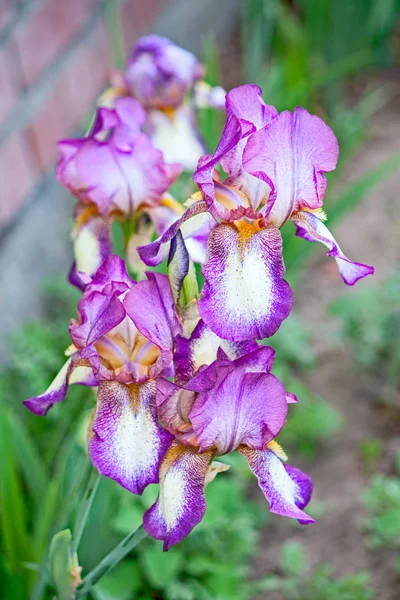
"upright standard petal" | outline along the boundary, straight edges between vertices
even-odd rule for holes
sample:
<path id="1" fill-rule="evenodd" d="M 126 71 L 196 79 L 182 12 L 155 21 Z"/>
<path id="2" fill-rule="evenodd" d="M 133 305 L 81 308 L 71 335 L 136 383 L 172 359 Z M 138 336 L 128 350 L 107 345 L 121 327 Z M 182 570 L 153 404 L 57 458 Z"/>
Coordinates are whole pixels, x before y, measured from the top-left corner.
<path id="1" fill-rule="evenodd" d="M 282 255 L 282 242 L 279 230 L 271 226 L 262 229 L 252 228 L 237 230 L 233 225 L 221 224 L 211 231 L 208 242 L 207 258 L 202 270 L 205 280 L 202 296 L 199 302 L 199 312 L 204 321 L 219 337 L 235 341 L 242 341 L 252 339 L 262 339 L 273 335 L 290 312 L 292 307 L 292 292 L 289 285 L 283 278 L 285 270 Z"/>
<path id="2" fill-rule="evenodd" d="M 302 510 L 310 500 L 313 486 L 311 478 L 301 471 L 288 465 L 284 465 L 278 457 L 273 451 L 268 449 L 262 450 L 252 450 L 242 445 L 238 450 L 248 461 L 250 467 L 258 479 L 259 485 L 263 493 L 270 505 L 270 512 L 281 515 L 297 519 L 304 525 L 315 521 Z"/>
<path id="3" fill-rule="evenodd" d="M 246 372 L 246 368 L 235 361 L 230 368 L 219 368 L 218 377 L 212 389 L 198 394 L 189 413 L 189 417 L 201 451 L 215 446 L 219 455 L 227 454 L 244 443 L 251 448 L 260 450 L 277 435 L 285 423 L 287 414 L 287 406 L 286 395 L 284 387 L 276 377 L 269 373 Z M 190 381 L 186 388 L 191 389 Z"/>
<path id="4" fill-rule="evenodd" d="M 358 280 L 370 275 L 374 274 L 374 267 L 357 262 L 353 262 L 344 255 L 339 246 L 327 227 L 317 215 L 307 211 L 299 211 L 293 215 L 292 219 L 296 226 L 296 235 L 312 242 L 320 242 L 329 248 L 328 256 L 333 256 L 335 259 L 344 282 L 348 285 L 354 285 Z"/>
<path id="5" fill-rule="evenodd" d="M 305 206 L 312 209 L 321 207 L 327 183 L 324 173 L 335 169 L 339 152 L 337 139 L 329 127 L 319 118 L 308 113 L 305 109 L 298 107 L 292 112 L 284 111 L 268 125 L 250 136 L 243 153 L 243 167 L 250 174 L 261 179 L 271 187 L 271 200 L 273 204 L 269 214 L 270 221 L 277 227 L 281 227 L 294 211 Z"/>
<path id="6" fill-rule="evenodd" d="M 98 390 L 97 405 L 92 427 L 93 433 L 89 443 L 89 455 L 99 473 L 113 479 L 133 493 L 140 495 L 148 484 L 158 482 L 159 465 L 172 440 L 171 434 L 159 425 L 155 405 L 155 382 L 150 381 L 141 385 L 133 384 L 128 385 L 115 382 L 101 382 Z"/>
<path id="7" fill-rule="evenodd" d="M 171 290 L 167 276 L 159 273 L 149 273 L 147 275 L 148 279 L 139 282 L 131 288 L 124 300 L 125 309 L 139 331 L 149 340 L 158 346 L 163 349 L 172 351 L 174 338 L 181 330 L 181 326 L 176 313 Z"/>
<path id="8" fill-rule="evenodd" d="M 208 467 L 212 457 L 212 450 L 198 454 L 197 449 L 173 443 L 162 462 L 160 469 L 160 493 L 157 501 L 144 515 L 144 527 L 148 534 L 156 539 L 164 541 L 164 551 L 185 538 L 202 519 L 206 509 L 206 503 L 204 492 Z"/>

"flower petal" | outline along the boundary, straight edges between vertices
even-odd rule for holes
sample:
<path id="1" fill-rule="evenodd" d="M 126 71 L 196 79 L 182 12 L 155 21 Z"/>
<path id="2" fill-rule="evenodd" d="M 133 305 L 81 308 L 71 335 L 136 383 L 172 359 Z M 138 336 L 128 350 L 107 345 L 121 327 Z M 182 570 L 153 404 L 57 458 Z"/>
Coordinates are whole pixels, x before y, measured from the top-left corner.
<path id="1" fill-rule="evenodd" d="M 69 277 L 70 282 L 82 289 L 85 287 L 85 278 L 80 277 L 80 272 L 90 277 L 95 274 L 97 270 L 112 252 L 112 244 L 110 223 L 99 215 L 93 217 L 83 218 L 83 213 L 77 215 L 72 233 L 73 244 L 75 261 Z"/>
<path id="2" fill-rule="evenodd" d="M 296 107 L 293 112 L 284 111 L 267 126 L 250 136 L 243 154 L 243 166 L 246 171 L 266 182 L 272 189 L 270 200 L 274 200 L 269 216 L 272 223 L 280 228 L 294 211 L 302 207 L 307 207 L 312 209 L 321 207 L 326 187 L 326 179 L 322 173 L 335 169 L 339 152 L 337 140 L 330 128 L 319 118 L 309 114 L 304 108 Z"/>
<path id="3" fill-rule="evenodd" d="M 197 127 L 195 115 L 189 106 L 181 106 L 170 114 L 164 112 L 159 110 L 149 110 L 148 117 L 144 131 L 150 138 L 154 147 L 162 151 L 165 160 L 171 163 L 177 163 L 181 165 L 183 170 L 193 172 L 196 168 L 199 159 L 206 151 L 204 142 L 201 137 Z"/>
<path id="4" fill-rule="evenodd" d="M 270 505 L 270 512 L 281 515 L 297 519 L 304 525 L 315 521 L 301 510 L 307 505 L 311 497 L 313 487 L 311 478 L 301 471 L 288 465 L 284 465 L 278 457 L 273 451 L 267 449 L 263 450 L 252 450 L 242 445 L 238 450 L 248 461 L 250 467 L 258 479 L 259 485 L 263 493 Z"/>
<path id="5" fill-rule="evenodd" d="M 358 280 L 370 275 L 374 274 L 374 268 L 364 264 L 350 261 L 342 252 L 339 246 L 327 227 L 316 215 L 307 211 L 299 211 L 293 215 L 292 219 L 296 226 L 296 235 L 312 242 L 320 242 L 329 248 L 328 256 L 333 256 L 335 259 L 344 282 L 348 285 L 354 285 Z"/>
<path id="6" fill-rule="evenodd" d="M 89 443 L 89 452 L 91 460 L 101 474 L 111 478 L 133 493 L 140 495 L 148 484 L 158 482 L 158 473 L 159 465 L 172 440 L 172 435 L 160 426 L 157 419 L 155 407 L 155 382 L 150 381 L 140 385 L 132 384 L 128 385 L 115 382 L 101 382 L 98 390 L 96 411 L 92 427 L 94 434 Z"/>
<path id="7" fill-rule="evenodd" d="M 205 365 L 209 365 L 216 360 L 218 348 L 222 348 L 228 357 L 232 360 L 234 360 L 256 348 L 258 344 L 254 341 L 236 342 L 220 339 L 201 319 L 189 339 L 179 336 L 176 339 L 175 344 L 176 348 L 174 361 L 175 365 L 175 381 L 181 385 L 185 383 L 195 375 L 201 366 Z"/>
<path id="8" fill-rule="evenodd" d="M 182 330 L 175 309 L 171 290 L 167 276 L 159 273 L 148 273 L 147 275 L 148 279 L 139 282 L 133 286 L 125 298 L 124 303 L 127 313 L 141 333 L 149 340 L 161 348 L 167 350 L 172 350 L 173 346 L 174 336 Z"/>
<path id="9" fill-rule="evenodd" d="M 145 513 L 143 521 L 145 529 L 149 535 L 156 539 L 164 541 L 164 551 L 168 550 L 171 546 L 179 542 L 190 533 L 193 529 L 203 518 L 206 508 L 206 502 L 204 494 L 205 481 L 208 467 L 212 456 L 212 450 L 199 454 L 195 448 L 185 447 L 174 443 L 167 453 L 161 464 L 160 471 L 160 494 L 156 503 Z"/>
<path id="10" fill-rule="evenodd" d="M 182 216 L 178 219 L 155 241 L 145 246 L 140 246 L 137 248 L 139 255 L 145 264 L 149 266 L 156 266 L 168 256 L 169 246 L 166 246 L 177 233 L 180 228 L 190 219 L 192 222 L 188 229 L 183 234 L 184 239 L 192 235 L 197 235 L 199 224 L 194 217 L 202 213 L 206 213 L 207 209 L 205 202 L 199 201 L 191 205 Z M 207 217 L 207 223 L 209 215 L 203 215 Z"/>
<path id="11" fill-rule="evenodd" d="M 288 316 L 292 307 L 292 293 L 289 285 L 283 278 L 285 270 L 282 255 L 282 242 L 279 230 L 271 226 L 245 236 L 230 225 L 220 224 L 209 234 L 207 259 L 202 270 L 205 280 L 202 296 L 199 302 L 199 312 L 206 324 L 221 338 L 239 341 L 269 337 L 275 333 L 284 319 Z"/>
<path id="12" fill-rule="evenodd" d="M 39 416 L 45 415 L 52 406 L 56 403 L 63 401 L 67 393 L 69 385 L 74 383 L 82 385 L 95 386 L 99 384 L 93 375 L 91 367 L 86 366 L 85 361 L 80 360 L 78 354 L 74 353 L 66 362 L 45 392 L 37 396 L 24 401 L 24 404 L 30 411 Z"/>
<path id="13" fill-rule="evenodd" d="M 269 373 L 246 373 L 246 368 L 236 365 L 227 373 L 221 370 L 221 374 L 213 388 L 207 392 L 199 393 L 194 402 L 189 417 L 201 451 L 216 446 L 219 455 L 225 454 L 244 444 L 252 448 L 260 450 L 278 434 L 286 421 L 287 411 L 286 393 L 284 387 L 276 377 Z"/>

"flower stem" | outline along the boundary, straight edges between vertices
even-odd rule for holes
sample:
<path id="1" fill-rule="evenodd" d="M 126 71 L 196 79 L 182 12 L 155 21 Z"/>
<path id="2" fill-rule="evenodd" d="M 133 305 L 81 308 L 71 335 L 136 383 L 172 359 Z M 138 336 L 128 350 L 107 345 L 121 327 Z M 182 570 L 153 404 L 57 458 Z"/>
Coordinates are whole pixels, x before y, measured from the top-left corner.
<path id="1" fill-rule="evenodd" d="M 137 545 L 147 536 L 142 524 L 140 526 L 127 535 L 95 568 L 86 575 L 76 591 L 76 598 L 80 598 L 89 592 L 94 585 L 106 574 L 114 567 Z"/>
<path id="2" fill-rule="evenodd" d="M 73 535 L 72 548 L 75 553 L 79 546 L 81 539 L 87 520 L 101 477 L 98 472 L 92 469 L 89 478 L 79 510 L 75 524 L 73 528 Z"/>

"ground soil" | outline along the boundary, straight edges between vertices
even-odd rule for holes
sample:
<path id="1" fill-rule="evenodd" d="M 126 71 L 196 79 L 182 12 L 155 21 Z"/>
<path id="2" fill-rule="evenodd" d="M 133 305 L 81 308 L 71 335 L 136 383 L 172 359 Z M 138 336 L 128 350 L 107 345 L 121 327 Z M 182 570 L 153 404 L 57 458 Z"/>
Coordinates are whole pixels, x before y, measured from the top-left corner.
<path id="1" fill-rule="evenodd" d="M 254 573 L 258 578 L 277 571 L 277 551 L 283 541 L 289 538 L 297 540 L 304 544 L 311 567 L 323 563 L 331 565 L 337 578 L 363 570 L 369 571 L 376 600 L 398 600 L 400 596 L 400 580 L 392 566 L 394 556 L 389 552 L 368 550 L 362 526 L 364 515 L 360 501 L 360 494 L 367 484 L 369 476 L 364 469 L 359 450 L 360 440 L 381 438 L 385 443 L 385 453 L 380 466 L 386 474 L 390 471 L 395 451 L 400 449 L 400 436 L 384 426 L 376 408 L 379 388 L 376 381 L 370 386 L 370 375 L 356 371 L 346 348 L 339 348 L 332 343 L 337 323 L 327 312 L 327 306 L 334 297 L 353 294 L 357 290 L 342 285 L 333 260 L 325 257 L 322 250 L 305 273 L 296 297 L 296 310 L 314 330 L 314 343 L 318 358 L 318 367 L 305 379 L 312 392 L 323 397 L 340 411 L 343 417 L 343 428 L 324 445 L 312 463 L 302 464 L 291 455 L 291 461 L 304 468 L 313 478 L 315 485 L 314 499 L 323 505 L 323 513 L 315 525 L 294 528 L 284 518 L 274 517 L 262 533 L 259 553 L 254 565 Z M 372 190 L 363 204 L 334 227 L 334 233 L 349 258 L 376 266 L 376 276 L 359 282 L 356 288 L 378 285 L 389 271 L 400 264 L 400 170 Z M 359 176 L 394 153 L 400 153 L 400 97 L 397 96 L 372 119 L 368 141 L 349 164 L 343 177 L 348 180 Z M 269 592 L 258 597 L 270 600 L 283 600 L 283 595 Z"/>

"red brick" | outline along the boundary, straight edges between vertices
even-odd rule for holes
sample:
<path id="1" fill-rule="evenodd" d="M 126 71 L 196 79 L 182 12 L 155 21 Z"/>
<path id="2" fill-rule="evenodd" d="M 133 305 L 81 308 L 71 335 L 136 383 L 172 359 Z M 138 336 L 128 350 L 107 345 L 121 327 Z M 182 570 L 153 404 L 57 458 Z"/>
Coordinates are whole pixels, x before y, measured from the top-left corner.
<path id="1" fill-rule="evenodd" d="M 13 53 L 13 49 L 11 44 L 7 44 L 7 46 L 0 49 L 0 79 L 1 83 L 0 102 L 0 126 L 13 108 L 18 98 L 18 92 L 14 70 L 16 65 L 15 64 Z"/>
<path id="2" fill-rule="evenodd" d="M 47 170 L 57 156 L 57 148 L 56 144 L 58 140 L 71 134 L 89 112 L 94 109 L 96 99 L 100 91 L 105 87 L 109 70 L 104 35 L 100 23 L 96 34 L 91 36 L 89 40 L 83 41 L 75 50 L 68 63 L 58 72 L 42 105 L 34 117 L 30 127 L 39 163 L 43 171 Z"/>
<path id="3" fill-rule="evenodd" d="M 15 1 L 11 0 L 0 0 L 0 31 L 8 24 L 12 17 L 15 7 Z"/>
<path id="4" fill-rule="evenodd" d="M 18 133 L 9 137 L 0 147 L 0 179 L 2 186 L 0 200 L 0 223 L 4 224 L 12 218 L 21 206 L 26 196 L 34 184 L 38 174 L 32 163 L 31 153 L 26 139 L 23 133 Z"/>
<path id="5" fill-rule="evenodd" d="M 21 22 L 16 31 L 15 36 L 19 49 L 21 64 L 27 86 L 29 86 L 57 56 L 74 36 L 85 24 L 90 16 L 92 8 L 92 0 L 48 0 L 39 11 L 32 15 L 28 19 Z"/>

